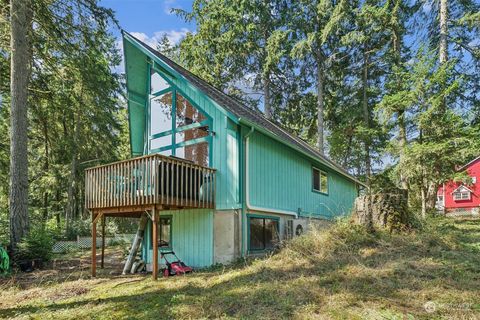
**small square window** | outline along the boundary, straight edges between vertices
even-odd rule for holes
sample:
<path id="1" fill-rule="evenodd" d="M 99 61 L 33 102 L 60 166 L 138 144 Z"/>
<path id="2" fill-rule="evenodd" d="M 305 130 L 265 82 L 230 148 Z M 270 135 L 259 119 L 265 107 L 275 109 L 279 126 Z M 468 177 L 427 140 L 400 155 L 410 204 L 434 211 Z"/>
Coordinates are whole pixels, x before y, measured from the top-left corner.
<path id="1" fill-rule="evenodd" d="M 320 170 L 316 168 L 312 168 L 312 189 L 315 191 L 323 193 L 328 194 L 328 177 L 327 173 Z"/>
<path id="2" fill-rule="evenodd" d="M 471 177 L 472 180 L 472 184 L 475 184 L 477 182 L 477 178 L 475 177 Z"/>

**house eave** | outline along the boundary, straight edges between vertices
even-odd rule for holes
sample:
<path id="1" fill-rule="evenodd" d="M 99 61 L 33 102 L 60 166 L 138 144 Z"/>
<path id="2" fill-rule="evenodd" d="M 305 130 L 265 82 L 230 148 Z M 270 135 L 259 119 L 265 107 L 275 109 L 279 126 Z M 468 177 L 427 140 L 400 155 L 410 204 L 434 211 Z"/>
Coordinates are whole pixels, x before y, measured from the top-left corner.
<path id="1" fill-rule="evenodd" d="M 299 148 L 295 145 L 287 142 L 283 140 L 279 137 L 268 130 L 254 123 L 243 118 L 239 118 L 240 123 L 244 124 L 248 126 L 253 127 L 257 130 L 266 135 L 285 145 L 304 155 L 310 159 L 320 163 L 325 166 L 331 169 L 359 185 L 360 185 L 366 188 L 369 186 L 362 182 L 340 169 L 334 166 L 330 163 L 318 157 L 312 155 Z"/>

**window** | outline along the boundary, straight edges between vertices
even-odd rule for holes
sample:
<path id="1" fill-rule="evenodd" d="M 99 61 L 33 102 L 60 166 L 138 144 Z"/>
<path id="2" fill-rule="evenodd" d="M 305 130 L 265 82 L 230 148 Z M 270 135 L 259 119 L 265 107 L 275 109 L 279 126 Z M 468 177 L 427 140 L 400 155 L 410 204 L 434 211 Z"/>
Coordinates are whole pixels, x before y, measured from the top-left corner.
<path id="1" fill-rule="evenodd" d="M 459 200 L 469 200 L 470 198 L 470 191 L 464 190 L 465 189 L 461 190 L 460 190 L 453 193 L 454 199 L 454 200 L 458 201 Z"/>
<path id="2" fill-rule="evenodd" d="M 255 217 L 249 217 L 249 251 L 259 251 L 273 249 L 279 241 L 278 224 L 279 220 L 277 218 Z"/>
<path id="3" fill-rule="evenodd" d="M 167 89 L 169 86 L 169 85 L 166 80 L 157 73 L 156 72 L 152 72 L 154 73 L 151 76 L 151 86 L 150 91 L 153 95 L 154 94 L 163 90 Z"/>
<path id="4" fill-rule="evenodd" d="M 175 87 L 170 87 L 166 81 L 161 75 L 155 72 L 151 77 L 152 93 L 150 103 L 150 117 L 149 130 L 148 151 L 151 153 L 167 154 L 193 161 L 196 165 L 210 166 L 210 145 L 212 137 L 211 134 L 211 119 L 200 110 L 193 105 L 190 100 L 181 95 Z"/>
<path id="5" fill-rule="evenodd" d="M 172 94 L 173 93 L 169 92 L 151 99 L 150 108 L 151 112 L 150 131 L 150 135 L 158 134 L 167 131 L 172 130 L 172 117 L 171 113 L 172 107 Z"/>
<path id="6" fill-rule="evenodd" d="M 199 143 L 181 147 L 177 147 L 176 152 L 176 156 L 189 160 L 199 165 L 205 166 L 209 166 L 209 146 L 207 142 L 202 142 L 204 143 Z"/>
<path id="7" fill-rule="evenodd" d="M 477 178 L 475 177 L 471 177 L 472 184 L 476 184 L 477 180 Z"/>
<path id="8" fill-rule="evenodd" d="M 206 117 L 198 110 L 186 99 L 177 93 L 176 118 L 176 126 L 179 127 L 195 123 L 199 123 L 206 120 Z"/>
<path id="9" fill-rule="evenodd" d="M 312 168 L 312 189 L 315 191 L 323 193 L 328 194 L 328 177 L 327 173 L 320 170 L 316 168 Z"/>
<path id="10" fill-rule="evenodd" d="M 171 249 L 172 237 L 171 227 L 172 217 L 170 216 L 161 216 L 159 217 L 158 226 L 158 247 L 161 248 L 167 249 Z M 153 231 L 152 234 L 151 241 L 151 245 L 153 248 Z"/>
<path id="11" fill-rule="evenodd" d="M 439 194 L 437 196 L 437 203 L 442 204 L 444 203 L 444 196 Z"/>

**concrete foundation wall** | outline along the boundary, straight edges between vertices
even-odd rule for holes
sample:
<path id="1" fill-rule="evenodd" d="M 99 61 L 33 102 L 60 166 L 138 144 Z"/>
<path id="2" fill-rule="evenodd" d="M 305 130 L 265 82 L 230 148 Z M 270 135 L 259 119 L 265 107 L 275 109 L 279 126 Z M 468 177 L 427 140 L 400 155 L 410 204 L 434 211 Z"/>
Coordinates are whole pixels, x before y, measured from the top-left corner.
<path id="1" fill-rule="evenodd" d="M 227 264 L 232 262 L 240 256 L 240 210 L 223 210 L 214 212 L 214 264 Z"/>

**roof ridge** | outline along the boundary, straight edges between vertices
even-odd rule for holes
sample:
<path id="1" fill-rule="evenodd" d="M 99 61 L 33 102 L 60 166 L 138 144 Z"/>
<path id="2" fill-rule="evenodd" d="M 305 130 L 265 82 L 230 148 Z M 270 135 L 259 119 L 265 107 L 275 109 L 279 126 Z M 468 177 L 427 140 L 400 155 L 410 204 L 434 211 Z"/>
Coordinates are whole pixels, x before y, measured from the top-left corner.
<path id="1" fill-rule="evenodd" d="M 292 132 L 290 132 L 280 124 L 272 120 L 265 117 L 264 114 L 247 106 L 236 98 L 231 96 L 185 68 L 169 58 L 157 50 L 123 30 L 122 34 L 126 34 L 138 42 L 154 55 L 162 61 L 213 100 L 218 104 L 237 117 L 253 124 L 256 124 L 277 137 L 286 144 L 291 146 L 296 144 L 298 147 L 311 156 L 325 162 L 331 166 L 359 184 L 365 185 L 342 167 L 317 150 L 315 148 Z"/>

